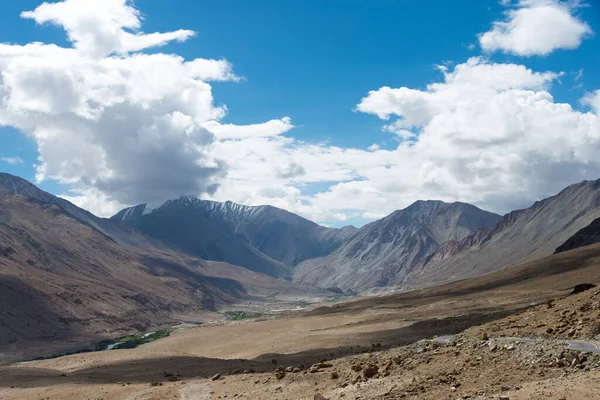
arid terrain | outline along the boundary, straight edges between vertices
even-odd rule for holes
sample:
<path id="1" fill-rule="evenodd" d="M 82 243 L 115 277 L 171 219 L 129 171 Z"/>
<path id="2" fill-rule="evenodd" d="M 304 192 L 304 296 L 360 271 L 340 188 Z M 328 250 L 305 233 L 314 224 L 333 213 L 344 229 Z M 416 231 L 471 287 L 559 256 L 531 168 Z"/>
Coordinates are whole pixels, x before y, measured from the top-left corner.
<path id="1" fill-rule="evenodd" d="M 300 313 L 288 313 L 274 319 L 217 322 L 175 330 L 169 337 L 133 349 L 85 353 L 53 359 L 12 364 L 0 368 L 0 399 L 223 399 L 227 398 L 260 399 L 335 399 L 429 399 L 454 398 L 491 399 L 507 396 L 511 399 L 581 399 L 600 398 L 600 361 L 594 341 L 599 333 L 600 291 L 594 288 L 579 294 L 569 295 L 578 283 L 600 283 L 600 245 L 593 245 L 477 278 L 429 289 L 345 302 Z M 572 344 L 579 350 L 567 349 Z"/>

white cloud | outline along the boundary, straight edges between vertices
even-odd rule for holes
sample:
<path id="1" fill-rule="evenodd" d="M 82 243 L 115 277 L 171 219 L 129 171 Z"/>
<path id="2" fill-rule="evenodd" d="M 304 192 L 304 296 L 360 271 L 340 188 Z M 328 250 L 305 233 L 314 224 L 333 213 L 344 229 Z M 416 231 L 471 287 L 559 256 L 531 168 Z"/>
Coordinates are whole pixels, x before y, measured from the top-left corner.
<path id="1" fill-rule="evenodd" d="M 122 204 L 116 201 L 99 190 L 93 189 L 76 189 L 67 194 L 61 194 L 60 197 L 76 205 L 81 208 L 88 210 L 92 210 L 95 215 L 108 218 L 114 215 L 127 206 L 126 204 Z"/>
<path id="2" fill-rule="evenodd" d="M 462 200 L 499 212 L 526 206 L 534 199 L 551 195 L 572 182 L 600 177 L 600 164 L 594 155 L 600 150 L 600 123 L 597 114 L 577 112 L 570 105 L 555 102 L 549 91 L 561 74 L 553 72 L 536 72 L 517 64 L 493 64 L 481 58 L 474 58 L 443 74 L 443 80 L 428 86 L 425 90 L 384 88 L 373 91 L 357 106 L 357 110 L 374 114 L 387 121 L 387 125 L 405 126 L 404 130 L 412 135 L 412 142 L 402 142 L 394 150 L 383 150 L 374 145 L 366 150 L 341 148 L 329 145 L 304 143 L 290 137 L 274 136 L 215 142 L 212 153 L 231 162 L 229 174 L 212 197 L 219 200 L 231 199 L 248 204 L 273 204 L 321 221 L 343 221 L 357 214 L 365 218 L 375 218 L 407 205 L 418 199 Z M 315 185 L 324 183 L 328 185 L 314 194 L 302 195 Z M 285 174 L 280 171 L 300 170 L 301 174 Z M 596 95 L 589 95 L 588 102 L 596 104 Z"/>
<path id="3" fill-rule="evenodd" d="M 559 0 L 519 0 L 515 9 L 510 9 L 505 12 L 505 20 L 494 22 L 492 29 L 480 35 L 479 40 L 482 49 L 489 52 L 500 50 L 504 52 L 521 56 L 546 55 L 558 49 L 576 49 L 585 38 L 593 33 L 589 25 L 575 16 L 576 3 Z M 510 6 L 510 1 L 503 1 L 503 5 Z"/>
<path id="4" fill-rule="evenodd" d="M 162 46 L 172 41 L 184 41 L 196 34 L 189 30 L 178 30 L 173 32 L 145 34 L 139 31 L 141 24 L 140 12 L 134 8 L 130 0 L 65 0 L 60 2 L 50 3 L 45 2 L 34 10 L 23 12 L 20 17 L 34 20 L 39 24 L 47 23 L 59 26 L 65 29 L 69 39 L 80 52 L 92 56 L 101 57 L 116 53 L 122 54 L 139 51 L 153 47 Z"/>
<path id="5" fill-rule="evenodd" d="M 65 27 L 75 47 L 63 48 L 52 44 L 0 45 L 0 124 L 16 127 L 36 141 L 40 154 L 37 179 L 55 179 L 76 189 L 63 197 L 106 217 L 124 206 L 188 194 L 254 205 L 271 204 L 322 222 L 344 221 L 353 218 L 376 218 L 420 199 L 461 200 L 500 212 L 528 205 L 534 198 L 545 197 L 576 181 L 600 177 L 600 121 L 600 91 L 587 95 L 583 101 L 594 110 L 586 113 L 575 110 L 568 104 L 556 103 L 549 91 L 561 72 L 537 72 L 517 64 L 494 64 L 483 58 L 473 58 L 464 63 L 441 70 L 442 79 L 422 89 L 406 87 L 373 89 L 357 106 L 355 110 L 382 118 L 385 131 L 393 132 L 399 145 L 389 151 L 373 144 L 366 149 L 344 148 L 325 143 L 307 143 L 294 138 L 292 121 L 286 117 L 240 127 L 223 121 L 228 108 L 215 105 L 209 81 L 239 81 L 230 63 L 224 60 L 186 60 L 174 54 L 136 52 L 143 46 L 165 44 L 157 36 L 141 34 L 139 13 L 124 1 L 86 2 L 94 13 L 83 13 L 81 0 L 69 0 L 40 7 L 24 16 Z M 143 37 L 135 46 L 128 35 Z"/>
<path id="6" fill-rule="evenodd" d="M 474 203 L 500 212 L 527 205 L 534 197 L 547 196 L 574 182 L 584 179 L 597 179 L 600 175 L 600 164 L 593 154 L 600 150 L 600 122 L 597 114 L 577 112 L 568 104 L 555 103 L 549 91 L 551 84 L 561 74 L 549 72 L 538 73 L 519 65 L 509 64 L 492 64 L 480 58 L 473 58 L 444 74 L 443 82 L 432 84 L 422 91 L 405 88 L 393 89 L 386 87 L 371 92 L 358 106 L 358 110 L 376 115 L 388 122 L 393 115 L 398 119 L 391 124 L 409 128 L 416 138 L 414 142 L 401 144 L 396 151 L 397 158 L 388 170 L 392 174 L 369 177 L 365 187 L 397 192 L 415 198 L 431 198 L 458 199 Z M 595 104 L 595 97 L 590 96 L 588 102 Z"/>
<path id="7" fill-rule="evenodd" d="M 11 164 L 13 165 L 22 164 L 25 162 L 19 157 L 2 157 L 0 160 L 1 161 L 5 163 Z"/>
<path id="8" fill-rule="evenodd" d="M 576 111 L 568 104 L 556 103 L 549 92 L 552 84 L 562 74 L 551 72 L 536 72 L 516 64 L 493 64 L 481 58 L 474 58 L 447 71 L 439 82 L 429 85 L 425 90 L 384 88 L 370 92 L 356 109 L 379 116 L 389 125 L 414 119 L 415 109 L 419 119 L 404 129 L 413 135 L 412 141 L 401 141 L 395 149 L 386 150 L 373 146 L 369 149 L 340 148 L 326 143 L 308 143 L 268 130 L 272 135 L 240 135 L 235 139 L 216 140 L 209 147 L 213 158 L 227 160 L 228 174 L 219 178 L 220 186 L 213 194 L 203 194 L 204 198 L 234 201 L 249 205 L 269 204 L 286 209 L 317 221 L 342 223 L 351 218 L 376 218 L 408 205 L 418 199 L 438 199 L 446 201 L 466 201 L 497 212 L 528 206 L 534 199 L 548 196 L 577 181 L 600 178 L 600 164 L 596 156 L 600 150 L 600 122 L 597 114 Z M 597 102 L 595 94 L 587 96 L 590 104 Z M 420 108 L 412 105 L 415 97 Z"/>
<path id="9" fill-rule="evenodd" d="M 276 136 L 284 133 L 294 128 L 289 117 L 285 117 L 278 120 L 272 120 L 265 123 L 242 126 L 231 124 L 222 124 L 216 121 L 210 121 L 204 124 L 204 127 L 214 133 L 218 139 L 241 139 L 257 137 L 263 137 Z"/>
<path id="10" fill-rule="evenodd" d="M 583 104 L 588 105 L 594 109 L 600 116 L 600 90 L 598 90 L 592 93 L 588 93 L 583 99 Z"/>
<path id="11" fill-rule="evenodd" d="M 133 204 L 182 195 L 195 195 L 214 192 L 220 179 L 226 172 L 226 163 L 211 156 L 209 150 L 216 137 L 203 125 L 220 120 L 226 115 L 227 107 L 214 105 L 210 81 L 239 81 L 227 60 L 196 59 L 188 61 L 176 55 L 159 53 L 147 54 L 134 52 L 192 36 L 189 31 L 161 34 L 144 34 L 138 31 L 141 26 L 140 13 L 126 0 L 67 0 L 60 2 L 43 4 L 33 11 L 22 13 L 23 17 L 35 19 L 38 23 L 50 23 L 63 27 L 75 46 L 63 48 L 53 44 L 31 43 L 23 45 L 0 44 L 0 125 L 16 127 L 34 139 L 40 152 L 37 168 L 37 180 L 51 179 L 91 190 L 85 193 L 103 193 L 118 204 Z"/>

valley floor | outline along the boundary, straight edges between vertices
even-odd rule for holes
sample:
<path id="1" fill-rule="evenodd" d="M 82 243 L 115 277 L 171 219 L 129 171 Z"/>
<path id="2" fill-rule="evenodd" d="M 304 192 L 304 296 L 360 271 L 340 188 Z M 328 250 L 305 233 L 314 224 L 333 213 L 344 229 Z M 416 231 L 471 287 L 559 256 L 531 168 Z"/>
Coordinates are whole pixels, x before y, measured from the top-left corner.
<path id="1" fill-rule="evenodd" d="M 343 303 L 306 312 L 285 315 L 277 319 L 240 321 L 176 330 L 170 337 L 130 350 L 118 350 L 81 354 L 48 360 L 19 363 L 0 368 L 0 399 L 125 399 L 129 400 L 172 399 L 320 399 L 421 399 L 498 399 L 501 395 L 513 399 L 600 399 L 600 356 L 593 351 L 600 329 L 600 291 L 594 289 L 569 297 L 570 288 L 583 281 L 600 282 L 600 246 L 572 252 L 486 276 L 435 288 Z M 567 349 L 567 341 L 584 340 L 587 353 Z M 433 340 L 447 335 L 446 340 Z"/>

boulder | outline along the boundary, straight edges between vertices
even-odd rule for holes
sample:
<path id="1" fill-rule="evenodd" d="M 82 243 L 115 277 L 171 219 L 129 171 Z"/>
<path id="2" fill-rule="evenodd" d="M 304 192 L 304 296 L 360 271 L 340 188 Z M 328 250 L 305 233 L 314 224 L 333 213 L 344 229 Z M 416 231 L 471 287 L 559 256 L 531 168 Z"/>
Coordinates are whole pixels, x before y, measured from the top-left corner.
<path id="1" fill-rule="evenodd" d="M 596 285 L 587 283 L 582 283 L 584 284 L 580 284 L 576 285 L 571 293 L 571 295 L 581 293 L 596 287 Z"/>

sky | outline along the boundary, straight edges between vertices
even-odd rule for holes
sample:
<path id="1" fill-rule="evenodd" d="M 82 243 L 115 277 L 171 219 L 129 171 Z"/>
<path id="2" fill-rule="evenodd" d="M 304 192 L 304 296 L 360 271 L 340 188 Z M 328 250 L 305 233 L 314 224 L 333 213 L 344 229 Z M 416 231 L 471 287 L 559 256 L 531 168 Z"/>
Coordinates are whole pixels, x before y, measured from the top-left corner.
<path id="1" fill-rule="evenodd" d="M 0 4 L 0 171 L 18 175 L 100 216 L 111 216 L 124 207 L 144 203 L 156 204 L 183 195 L 253 205 L 272 204 L 328 226 L 362 225 L 421 199 L 467 202 L 500 214 L 529 205 L 583 179 L 600 179 L 600 4 L 595 1 L 531 0 L 315 0 L 293 1 L 269 0 L 172 1 L 158 0 L 67 0 L 43 3 L 38 0 L 22 0 Z"/>

